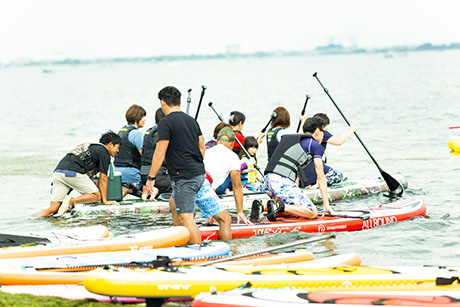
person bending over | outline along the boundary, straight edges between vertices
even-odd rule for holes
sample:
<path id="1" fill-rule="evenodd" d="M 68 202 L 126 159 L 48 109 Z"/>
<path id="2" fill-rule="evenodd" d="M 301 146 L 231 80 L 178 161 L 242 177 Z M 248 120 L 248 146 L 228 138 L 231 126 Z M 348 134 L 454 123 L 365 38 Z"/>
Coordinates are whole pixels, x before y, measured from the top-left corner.
<path id="1" fill-rule="evenodd" d="M 79 145 L 67 154 L 57 165 L 53 173 L 51 200 L 49 208 L 44 209 L 34 218 L 38 218 L 54 214 L 61 215 L 67 211 L 68 207 L 76 203 L 93 203 L 102 202 L 107 205 L 118 203 L 114 201 L 107 200 L 107 176 L 111 159 L 118 152 L 121 142 L 121 138 L 115 132 L 109 131 L 102 135 L 98 143 L 84 143 Z M 99 189 L 91 178 L 99 172 Z M 76 197 L 70 197 L 69 193 L 74 189 L 82 195 Z"/>

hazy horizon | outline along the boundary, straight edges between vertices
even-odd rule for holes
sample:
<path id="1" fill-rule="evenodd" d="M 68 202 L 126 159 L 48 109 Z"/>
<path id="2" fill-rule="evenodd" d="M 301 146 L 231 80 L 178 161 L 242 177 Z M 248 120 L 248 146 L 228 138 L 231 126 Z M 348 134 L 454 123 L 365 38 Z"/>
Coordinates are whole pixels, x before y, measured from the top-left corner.
<path id="1" fill-rule="evenodd" d="M 437 45 L 460 42 L 456 29 L 460 29 L 460 21 L 457 16 L 460 3 L 454 0 L 397 1 L 359 0 L 342 1 L 338 0 L 318 1 L 287 0 L 283 2 L 254 0 L 248 1 L 177 0 L 152 2 L 143 0 L 132 2 L 118 0 L 76 1 L 45 0 L 41 1 L 23 0 L 13 1 L 0 1 L 0 63 L 20 60 L 77 59 L 151 57 L 170 55 L 219 54 L 228 52 L 247 53 L 281 51 L 309 50 L 332 43 L 348 47 L 355 46 L 361 48 L 382 48 L 396 46 L 414 46 L 430 43 Z"/>

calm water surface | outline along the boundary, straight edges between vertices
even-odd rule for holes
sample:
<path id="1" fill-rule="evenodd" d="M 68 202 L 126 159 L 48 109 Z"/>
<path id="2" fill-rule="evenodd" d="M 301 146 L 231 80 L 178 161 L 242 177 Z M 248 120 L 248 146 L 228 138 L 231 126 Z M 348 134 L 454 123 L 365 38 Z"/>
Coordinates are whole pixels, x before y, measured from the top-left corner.
<path id="1" fill-rule="evenodd" d="M 170 215 L 81 218 L 66 217 L 29 220 L 47 205 L 53 168 L 69 149 L 82 142 L 97 141 L 101 133 L 109 129 L 116 131 L 125 123 L 124 115 L 127 108 L 134 103 L 142 105 L 148 111 L 146 128 L 154 124 L 154 112 L 160 106 L 156 95 L 163 86 L 174 85 L 182 91 L 184 111 L 187 89 L 192 88 L 191 114 L 195 115 L 202 84 L 208 86 L 199 116 L 199 122 L 207 140 L 219 120 L 208 106 L 209 101 L 225 119 L 231 110 L 241 110 L 248 118 L 242 133 L 256 136 L 267 122 L 273 109 L 281 104 L 291 112 L 293 130 L 297 127 L 298 116 L 308 93 L 311 97 L 306 110 L 309 115 L 319 112 L 327 113 L 331 119 L 330 131 L 337 136 L 343 134 L 348 127 L 312 75 L 315 71 L 344 113 L 355 126 L 361 138 L 384 170 L 393 176 L 399 174 L 408 178 L 409 186 L 401 199 L 420 198 L 427 204 L 429 218 L 421 218 L 364 231 L 337 234 L 335 239 L 303 247 L 313 252 L 317 258 L 351 252 L 359 252 L 365 265 L 459 265 L 460 201 L 460 158 L 450 154 L 447 144 L 450 134 L 448 125 L 460 122 L 459 98 L 460 94 L 460 51 L 411 53 L 388 59 L 379 54 L 367 55 L 345 55 L 252 59 L 238 59 L 161 63 L 64 66 L 51 67 L 54 73 L 42 73 L 43 67 L 16 67 L 0 70 L 0 88 L 1 120 L 5 128 L 0 146 L 0 231 L 50 230 L 64 227 L 106 224 L 114 234 L 131 233 L 173 225 Z M 381 174 L 353 135 L 346 144 L 340 147 L 328 146 L 328 164 L 339 169 L 349 178 L 376 178 Z M 230 243 L 234 252 L 248 252 L 316 235 L 303 233 L 288 233 L 234 240 Z M 396 201 L 381 194 L 334 203 L 335 208 L 363 207 Z M 266 166 L 266 148 L 264 143 L 258 153 L 259 165 Z M 203 220 L 199 213 L 196 220 Z"/>

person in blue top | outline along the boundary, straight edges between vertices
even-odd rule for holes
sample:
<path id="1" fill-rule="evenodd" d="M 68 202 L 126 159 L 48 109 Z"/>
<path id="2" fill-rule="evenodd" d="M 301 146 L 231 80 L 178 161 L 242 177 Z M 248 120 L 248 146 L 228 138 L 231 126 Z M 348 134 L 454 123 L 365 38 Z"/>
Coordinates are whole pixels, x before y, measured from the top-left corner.
<path id="1" fill-rule="evenodd" d="M 310 199 L 306 191 L 300 188 L 297 182 L 300 182 L 300 186 L 304 186 L 306 179 L 304 169 L 309 165 L 313 165 L 316 171 L 319 188 L 323 203 L 323 212 L 333 212 L 329 205 L 326 177 L 323 170 L 323 161 L 322 163 L 323 150 L 321 144 L 324 133 L 324 128 L 326 124 L 323 120 L 317 117 L 306 118 L 303 127 L 304 133 L 294 134 L 287 134 L 283 136 L 270 159 L 265 172 L 264 180 L 266 192 L 270 198 L 278 203 L 278 207 L 276 212 L 274 208 L 274 202 L 270 200 L 267 204 L 268 220 L 276 220 L 276 215 L 280 214 L 305 218 L 315 218 L 317 215 L 317 209 Z M 253 214 L 254 211 L 261 212 L 259 204 L 255 200 L 251 214 L 251 220 L 256 219 L 258 214 Z"/>
<path id="2" fill-rule="evenodd" d="M 145 123 L 146 112 L 144 108 L 138 105 L 134 104 L 127 109 L 125 116 L 128 124 L 121 128 L 118 134 L 122 138 L 122 143 L 114 161 L 115 171 L 121 172 L 122 176 L 123 193 L 123 197 L 128 193 L 140 198 L 142 197 L 143 186 L 141 182 L 140 170 L 141 166 L 141 159 L 144 136 L 138 129 L 144 127 Z"/>
<path id="3" fill-rule="evenodd" d="M 322 119 L 326 123 L 324 135 L 323 139 L 321 143 L 323 150 L 323 161 L 324 173 L 326 174 L 326 178 L 328 186 L 331 186 L 332 184 L 339 183 L 344 180 L 343 174 L 337 169 L 329 166 L 325 164 L 327 160 L 324 153 L 328 144 L 339 146 L 345 143 L 348 138 L 353 134 L 356 129 L 351 124 L 346 134 L 340 137 L 333 136 L 328 130 L 328 128 L 330 121 L 327 115 L 323 113 L 317 113 L 312 117 L 317 117 Z M 316 173 L 314 167 L 310 166 L 306 168 L 305 173 L 308 180 L 305 184 L 305 187 L 310 188 L 317 188 L 316 179 Z"/>

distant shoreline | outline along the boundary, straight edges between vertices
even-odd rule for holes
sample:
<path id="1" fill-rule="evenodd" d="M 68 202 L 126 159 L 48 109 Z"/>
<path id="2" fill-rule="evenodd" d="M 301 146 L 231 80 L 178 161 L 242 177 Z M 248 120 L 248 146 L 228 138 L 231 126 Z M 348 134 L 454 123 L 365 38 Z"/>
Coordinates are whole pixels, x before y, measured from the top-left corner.
<path id="1" fill-rule="evenodd" d="M 105 58 L 83 59 L 71 58 L 60 60 L 21 60 L 11 61 L 7 63 L 0 63 L 0 68 L 23 66 L 39 66 L 62 65 L 79 65 L 103 63 L 101 64 L 118 63 L 155 62 L 188 61 L 199 60 L 250 58 L 283 57 L 296 56 L 306 56 L 340 54 L 372 54 L 381 53 L 388 57 L 392 57 L 393 54 L 423 51 L 439 51 L 460 49 L 460 43 L 452 43 L 448 45 L 444 44 L 440 45 L 434 45 L 430 43 L 426 43 L 415 47 L 405 46 L 398 46 L 383 48 L 368 48 L 346 47 L 341 45 L 333 44 L 325 46 L 320 46 L 311 51 L 278 51 L 245 53 L 224 53 L 201 55 L 192 54 L 190 55 L 166 55 L 147 57 L 123 57 Z"/>

